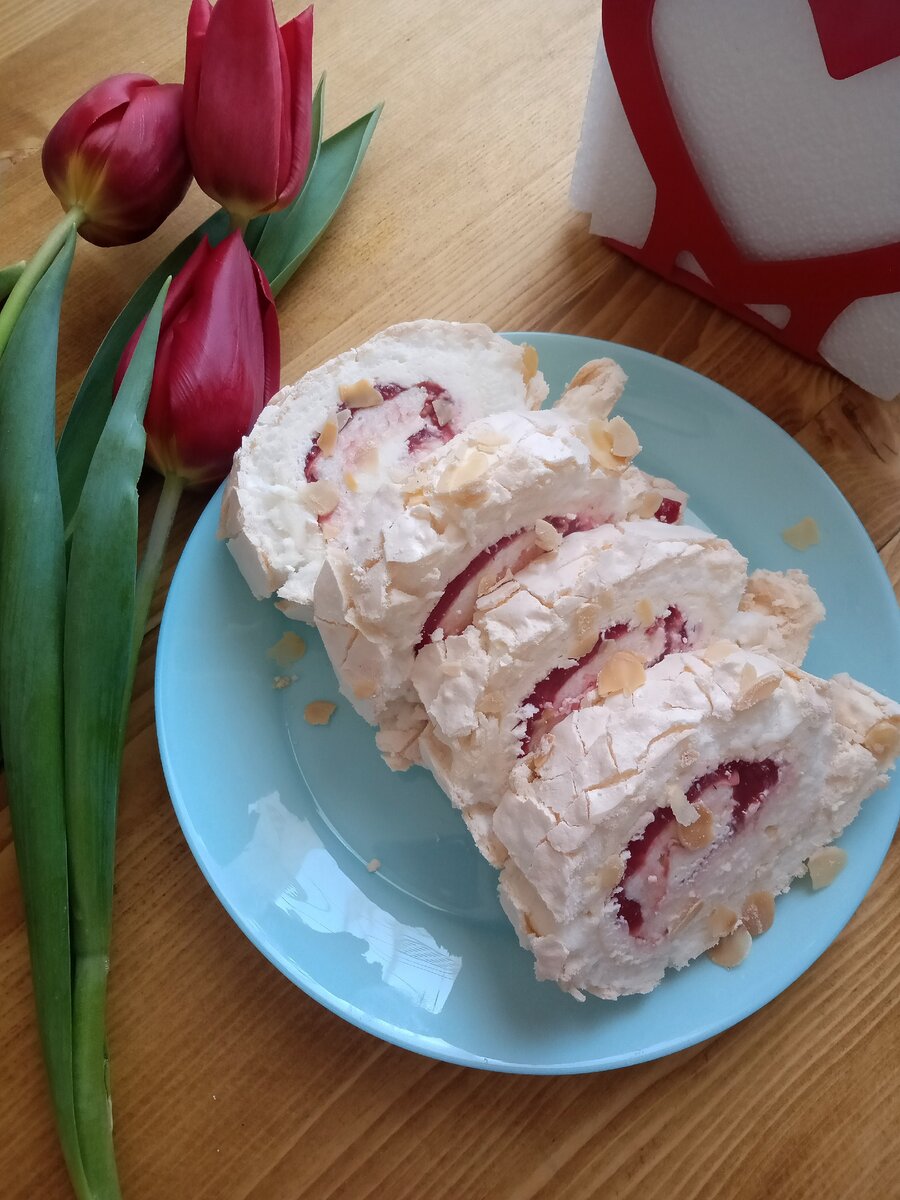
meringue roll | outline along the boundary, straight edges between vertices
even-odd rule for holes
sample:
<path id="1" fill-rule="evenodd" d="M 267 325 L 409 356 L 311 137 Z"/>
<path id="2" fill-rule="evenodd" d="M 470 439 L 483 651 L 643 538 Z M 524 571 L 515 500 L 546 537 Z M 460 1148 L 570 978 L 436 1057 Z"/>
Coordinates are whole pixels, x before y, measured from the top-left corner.
<path id="1" fill-rule="evenodd" d="M 550 552 L 485 592 L 476 601 L 473 623 L 461 633 L 422 646 L 411 676 L 428 721 L 404 755 L 427 765 L 463 815 L 482 852 L 498 866 L 506 857 L 492 830 L 492 812 L 517 760 L 537 749 L 558 723 L 581 706 L 628 686 L 630 677 L 668 656 L 731 634 L 749 590 L 745 559 L 726 541 L 709 532 L 683 525 L 669 526 L 652 519 L 629 521 L 572 534 Z M 741 632 L 781 644 L 778 616 L 763 608 Z M 393 765 L 398 766 L 397 734 L 383 717 L 382 741 L 393 748 Z M 793 613 L 804 612 L 805 590 L 795 581 L 784 581 L 784 596 L 799 588 Z M 815 616 L 822 607 L 810 588 Z M 806 652 L 797 639 L 799 659 Z"/>
<path id="2" fill-rule="evenodd" d="M 511 344 L 483 325 L 424 320 L 391 327 L 365 343 L 321 365 L 278 393 L 268 404 L 237 452 L 224 494 L 220 531 L 253 593 L 260 598 L 276 593 L 278 606 L 290 617 L 311 621 L 313 589 L 325 556 L 325 543 L 367 506 L 371 494 L 404 475 L 416 462 L 450 440 L 474 420 L 499 411 L 524 411 L 539 408 L 548 390 L 532 347 Z M 611 363 L 591 384 L 612 405 L 625 382 L 621 370 Z"/>
<path id="3" fill-rule="evenodd" d="M 723 965 L 735 965 L 774 916 L 774 898 L 810 865 L 840 851 L 823 849 L 854 819 L 862 801 L 883 784 L 900 746 L 900 707 L 844 675 L 824 682 L 781 660 L 719 642 L 699 653 L 673 653 L 647 670 L 641 685 L 579 709 L 557 724 L 537 749 L 517 762 L 494 817 L 494 831 L 510 854 L 500 876 L 501 901 L 523 945 L 535 955 L 536 974 L 580 998 L 587 992 L 606 998 L 651 991 L 669 967 L 680 968 L 713 946 Z"/>
<path id="4" fill-rule="evenodd" d="M 315 595 L 315 620 L 345 694 L 368 721 L 379 724 L 397 703 L 417 705 L 411 678 L 417 654 L 430 643 L 462 633 L 472 622 L 479 597 L 495 584 L 541 556 L 555 552 L 572 534 L 632 516 L 656 517 L 661 523 L 679 520 L 685 497 L 674 485 L 649 477 L 629 464 L 640 447 L 632 428 L 621 418 L 586 418 L 583 404 L 574 416 L 563 407 L 532 413 L 505 412 L 473 423 L 418 466 L 400 487 L 377 492 L 357 519 L 331 543 Z"/>

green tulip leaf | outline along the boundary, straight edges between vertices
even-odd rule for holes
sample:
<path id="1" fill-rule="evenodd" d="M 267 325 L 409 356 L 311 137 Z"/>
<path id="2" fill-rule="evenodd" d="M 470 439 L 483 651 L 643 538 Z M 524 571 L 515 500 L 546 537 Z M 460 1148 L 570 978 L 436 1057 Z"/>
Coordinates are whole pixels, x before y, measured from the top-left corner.
<path id="1" fill-rule="evenodd" d="M 73 1087 L 73 1040 L 69 895 L 64 800 L 64 752 L 62 664 L 66 578 L 64 533 L 54 454 L 57 352 L 61 298 L 75 249 L 74 229 L 26 301 L 0 360 L 0 443 L 4 449 L 0 477 L 0 708 L 8 798 L 25 910 L 38 1024 L 60 1139 L 77 1196 L 88 1196 L 77 1134 Z"/>
<path id="2" fill-rule="evenodd" d="M 379 104 L 375 109 L 323 142 L 313 172 L 294 206 L 270 216 L 255 256 L 268 279 L 273 295 L 277 296 L 296 271 L 324 233 L 338 209 L 356 175 L 372 136 L 383 106 Z"/>
<path id="3" fill-rule="evenodd" d="M 157 296 L 94 451 L 74 519 L 68 566 L 63 670 L 65 725 L 65 789 L 72 923 L 74 1034 L 74 1085 L 78 1130 L 86 1172 L 102 1196 L 118 1195 L 117 1175 L 113 1150 L 107 1055 L 103 1033 L 111 931 L 117 806 L 125 727 L 133 679 L 132 664 L 138 531 L 138 482 L 146 450 L 143 418 L 151 386 L 163 305 L 170 280 L 166 280 Z"/>

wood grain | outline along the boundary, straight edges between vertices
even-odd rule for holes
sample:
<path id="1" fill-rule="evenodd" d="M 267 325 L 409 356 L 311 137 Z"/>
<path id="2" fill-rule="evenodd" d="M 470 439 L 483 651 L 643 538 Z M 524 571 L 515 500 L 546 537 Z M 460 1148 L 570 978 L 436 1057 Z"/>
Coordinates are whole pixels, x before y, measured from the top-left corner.
<path id="1" fill-rule="evenodd" d="M 156 627 L 171 569 L 207 496 L 197 494 L 183 505 L 145 643 L 130 722 L 122 792 L 110 1023 L 119 1154 L 126 1197 L 132 1200 L 356 1200 L 377 1196 L 423 1200 L 582 1200 L 601 1195 L 609 1200 L 875 1200 L 898 1195 L 900 941 L 894 932 L 900 889 L 900 854 L 894 846 L 869 897 L 832 948 L 795 986 L 737 1028 L 669 1059 L 607 1075 L 553 1079 L 488 1075 L 427 1060 L 378 1042 L 321 1009 L 264 962 L 215 901 L 186 848 L 169 804 L 157 755 L 151 700 Z M 764 337 L 605 249 L 567 205 L 567 193 L 599 18 L 595 0 L 473 2 L 325 0 L 317 6 L 316 60 L 329 71 L 326 127 L 333 131 L 384 97 L 386 112 L 351 198 L 281 305 L 286 379 L 394 320 L 424 315 L 485 320 L 498 328 L 552 329 L 616 339 L 683 362 L 737 391 L 797 436 L 848 494 L 900 588 L 900 407 L 875 401 L 827 370 L 806 364 Z M 40 141 L 63 107 L 94 80 L 119 69 L 179 78 L 187 0 L 124 7 L 116 0 L 51 0 L 31 6 L 2 1 L 4 104 L 0 117 L 0 263 L 28 255 L 58 212 L 39 172 Z M 68 1195 L 40 1072 L 11 832 L 0 783 L 0 1195 L 9 1200 L 61 1200 Z M 64 310 L 60 387 L 64 410 L 104 331 L 139 280 L 212 206 L 195 188 L 180 212 L 141 246 L 108 252 L 81 245 Z M 159 485 L 147 477 L 143 510 L 145 527 Z"/>

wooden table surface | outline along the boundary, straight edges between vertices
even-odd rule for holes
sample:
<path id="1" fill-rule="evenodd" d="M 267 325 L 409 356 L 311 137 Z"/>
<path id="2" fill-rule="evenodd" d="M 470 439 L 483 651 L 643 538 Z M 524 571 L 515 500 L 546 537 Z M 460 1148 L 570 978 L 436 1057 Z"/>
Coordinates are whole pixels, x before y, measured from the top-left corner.
<path id="1" fill-rule="evenodd" d="M 491 1075 L 431 1061 L 379 1042 L 322 1009 L 269 965 L 231 922 L 205 883 L 179 832 L 159 764 L 152 709 L 152 671 L 162 586 L 138 680 L 123 772 L 110 1022 L 117 1138 L 125 1196 L 133 1200 L 314 1200 L 610 1197 L 835 1200 L 899 1196 L 900 941 L 894 928 L 900 893 L 900 856 L 895 845 L 869 897 L 836 943 L 795 986 L 734 1030 L 670 1058 L 610 1074 L 556 1078 Z M 682 362 L 734 390 L 782 424 L 828 471 L 857 509 L 896 584 L 900 577 L 900 404 L 883 403 L 605 249 L 568 205 L 567 194 L 599 18 L 597 0 L 498 0 L 449 4 L 434 0 L 320 0 L 315 55 L 328 74 L 326 132 L 339 128 L 383 98 L 385 113 L 350 200 L 280 304 L 286 380 L 394 321 L 422 316 L 486 321 L 496 328 L 555 330 L 614 339 Z M 0 114 L 0 263 L 28 255 L 58 213 L 39 171 L 40 141 L 67 102 L 98 78 L 123 69 L 180 79 L 187 0 L 125 6 L 118 0 L 1 0 L 3 104 Z M 0 1197 L 51 1200 L 68 1194 L 49 1114 L 36 1037 L 9 815 L 0 789 Z M 64 410 L 105 329 L 142 276 L 212 207 L 195 188 L 182 208 L 153 238 L 137 247 L 108 251 L 81 245 L 65 304 L 59 383 Z M 181 509 L 164 584 L 207 495 L 193 495 Z"/>

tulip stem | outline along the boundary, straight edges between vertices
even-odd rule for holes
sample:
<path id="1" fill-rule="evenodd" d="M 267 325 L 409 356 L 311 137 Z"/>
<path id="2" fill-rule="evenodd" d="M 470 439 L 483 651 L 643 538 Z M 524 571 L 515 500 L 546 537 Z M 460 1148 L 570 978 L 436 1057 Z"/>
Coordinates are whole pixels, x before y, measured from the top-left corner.
<path id="1" fill-rule="evenodd" d="M 243 215 L 229 211 L 229 233 L 236 231 L 240 232 L 242 236 L 246 231 L 251 219 L 251 215 Z"/>
<path id="2" fill-rule="evenodd" d="M 167 542 L 185 483 L 184 479 L 174 474 L 166 474 L 145 550 L 136 576 L 134 628 L 131 667 L 132 681 L 135 672 L 139 653 L 145 632 L 151 606 L 159 576 Z"/>
<path id="3" fill-rule="evenodd" d="M 23 269 L 0 311 L 0 355 L 2 355 L 16 322 L 33 290 L 55 258 L 72 230 L 78 228 L 85 218 L 83 210 L 76 206 L 69 210 L 62 219 L 50 232 L 46 239 Z"/>

